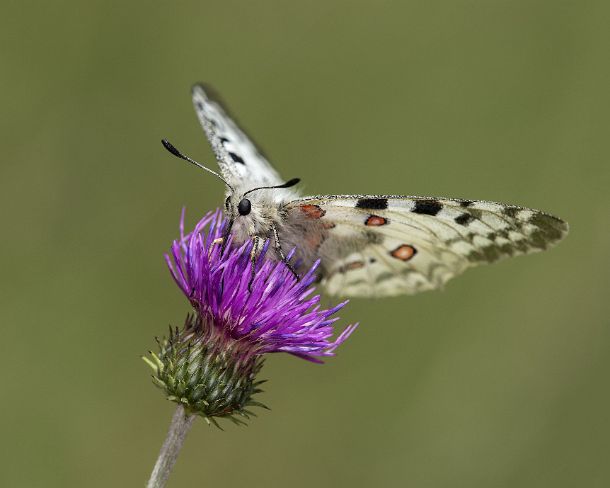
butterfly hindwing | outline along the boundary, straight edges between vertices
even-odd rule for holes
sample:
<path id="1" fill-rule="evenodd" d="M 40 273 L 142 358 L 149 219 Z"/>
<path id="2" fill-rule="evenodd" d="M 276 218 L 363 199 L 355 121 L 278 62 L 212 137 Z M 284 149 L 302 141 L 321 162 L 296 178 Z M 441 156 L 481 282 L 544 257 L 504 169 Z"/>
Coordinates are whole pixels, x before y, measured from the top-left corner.
<path id="1" fill-rule="evenodd" d="M 322 259 L 322 283 L 330 294 L 352 296 L 385 296 L 414 293 L 439 288 L 450 279 L 472 266 L 493 262 L 505 257 L 543 250 L 560 240 L 567 233 L 567 224 L 560 219 L 536 210 L 491 202 L 425 197 L 399 196 L 316 196 L 297 200 L 287 205 L 288 215 L 299 212 L 321 222 L 326 230 L 323 240 L 316 251 Z"/>
<path id="2" fill-rule="evenodd" d="M 283 182 L 279 175 L 248 136 L 244 133 L 230 116 L 211 88 L 202 84 L 196 84 L 192 90 L 192 98 L 195 111 L 216 156 L 222 173 L 231 185 L 235 187 L 246 184 L 252 187 L 279 184 Z"/>

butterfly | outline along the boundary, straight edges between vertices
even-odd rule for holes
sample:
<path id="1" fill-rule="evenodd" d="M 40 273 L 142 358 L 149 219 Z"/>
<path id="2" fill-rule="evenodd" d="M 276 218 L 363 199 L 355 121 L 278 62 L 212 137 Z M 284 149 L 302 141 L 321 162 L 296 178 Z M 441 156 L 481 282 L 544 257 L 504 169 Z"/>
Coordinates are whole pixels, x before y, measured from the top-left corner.
<path id="1" fill-rule="evenodd" d="M 219 174 L 186 156 L 164 139 L 162 144 L 173 154 L 217 176 L 226 183 L 225 212 L 229 222 L 226 231 L 237 244 L 253 240 L 252 259 L 267 239 L 271 242 L 274 258 L 285 262 L 296 275 L 308 269 L 319 259 L 318 276 L 321 285 L 329 295 L 357 297 L 376 297 L 409 294 L 441 288 L 451 278 L 474 266 L 495 262 L 503 258 L 544 250 L 560 241 L 568 232 L 567 222 L 538 210 L 488 201 L 435 197 L 392 195 L 322 195 L 301 197 L 294 187 L 299 179 L 284 180 L 240 127 L 211 88 L 200 83 L 191 89 L 194 108 L 219 164 Z M 287 260 L 287 250 L 298 249 L 297 259 Z"/>

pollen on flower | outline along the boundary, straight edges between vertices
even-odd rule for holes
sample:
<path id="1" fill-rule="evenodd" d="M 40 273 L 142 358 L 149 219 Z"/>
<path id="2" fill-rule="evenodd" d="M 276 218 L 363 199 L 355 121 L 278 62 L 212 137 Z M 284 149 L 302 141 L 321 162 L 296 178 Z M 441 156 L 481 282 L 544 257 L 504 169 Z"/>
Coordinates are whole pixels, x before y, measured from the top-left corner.
<path id="1" fill-rule="evenodd" d="M 315 362 L 332 355 L 354 330 L 357 324 L 347 326 L 337 335 L 333 324 L 339 319 L 333 315 L 348 302 L 341 303 L 330 309 L 320 309 L 320 296 L 314 294 L 315 265 L 298 280 L 284 263 L 266 258 L 267 244 L 255 261 L 256 271 L 252 282 L 250 253 L 252 244 L 248 242 L 240 246 L 232 245 L 230 236 L 224 245 L 218 245 L 227 224 L 220 210 L 207 214 L 190 233 L 184 234 L 184 211 L 180 221 L 180 237 L 174 242 L 166 259 L 172 276 L 193 307 L 194 315 L 188 317 L 183 330 L 171 329 L 169 337 L 160 341 L 160 352 L 146 359 L 154 371 L 153 381 L 167 392 L 168 398 L 184 405 L 187 409 L 215 423 L 214 417 L 226 417 L 239 423 L 237 416 L 248 417 L 251 413 L 247 407 L 260 404 L 250 398 L 258 391 L 257 373 L 261 370 L 264 353 L 285 352 Z"/>

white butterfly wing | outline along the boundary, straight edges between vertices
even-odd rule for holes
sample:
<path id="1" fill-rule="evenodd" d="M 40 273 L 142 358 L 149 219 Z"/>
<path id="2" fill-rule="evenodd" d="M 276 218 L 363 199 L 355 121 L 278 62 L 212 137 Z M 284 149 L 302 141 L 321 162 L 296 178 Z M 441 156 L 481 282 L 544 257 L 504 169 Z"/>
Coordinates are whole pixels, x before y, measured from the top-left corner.
<path id="1" fill-rule="evenodd" d="M 322 259 L 322 284 L 330 294 L 344 296 L 389 296 L 414 293 L 440 288 L 450 279 L 470 267 L 494 262 L 502 258 L 544 250 L 562 239 L 568 231 L 568 225 L 562 220 L 537 210 L 491 202 L 425 197 L 399 196 L 347 196 L 308 197 L 291 202 L 287 206 L 288 217 L 305 218 L 321 223 L 318 228 L 326 229 L 315 251 Z"/>
<path id="2" fill-rule="evenodd" d="M 235 121 L 229 116 L 227 111 L 209 86 L 198 84 L 192 88 L 192 98 L 195 111 L 216 156 L 223 176 L 234 188 L 244 184 L 251 188 L 259 186 L 270 186 L 283 183 L 283 180 L 248 136 L 240 129 Z"/>
<path id="3" fill-rule="evenodd" d="M 281 205 L 277 223 L 289 245 L 296 245 L 303 250 L 305 261 L 310 262 L 319 256 L 322 260 L 321 275 L 322 283 L 330 294 L 349 296 L 385 296 L 415 293 L 438 288 L 469 267 L 492 262 L 505 257 L 543 250 L 562 239 L 568 231 L 568 225 L 560 219 L 536 210 L 492 202 L 409 196 L 318 196 L 289 201 L 297 196 L 292 190 L 276 191 L 273 202 Z M 196 85 L 192 91 L 194 107 L 218 161 L 223 176 L 238 192 L 252 187 L 280 185 L 283 180 L 252 141 L 238 126 L 208 86 Z"/>

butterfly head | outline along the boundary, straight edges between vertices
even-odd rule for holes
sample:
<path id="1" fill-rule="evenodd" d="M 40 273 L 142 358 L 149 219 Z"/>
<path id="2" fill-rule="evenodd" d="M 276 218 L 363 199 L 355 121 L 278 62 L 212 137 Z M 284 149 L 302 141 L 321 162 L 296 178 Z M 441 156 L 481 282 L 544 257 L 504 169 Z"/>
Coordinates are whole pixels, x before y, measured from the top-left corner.
<path id="1" fill-rule="evenodd" d="M 289 188 L 295 185 L 300 181 L 297 177 L 279 185 L 252 188 L 244 192 L 227 187 L 227 197 L 225 201 L 225 209 L 229 218 L 236 224 L 237 228 L 242 228 L 249 235 L 258 235 L 267 231 L 267 223 L 270 219 L 275 220 L 278 205 L 277 198 L 279 192 L 265 191 Z"/>
<path id="2" fill-rule="evenodd" d="M 253 204 L 252 200 L 242 195 L 236 195 L 230 192 L 225 201 L 225 208 L 227 215 L 233 219 L 236 219 L 240 217 L 245 217 L 251 215 L 253 208 Z"/>

